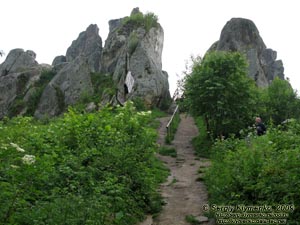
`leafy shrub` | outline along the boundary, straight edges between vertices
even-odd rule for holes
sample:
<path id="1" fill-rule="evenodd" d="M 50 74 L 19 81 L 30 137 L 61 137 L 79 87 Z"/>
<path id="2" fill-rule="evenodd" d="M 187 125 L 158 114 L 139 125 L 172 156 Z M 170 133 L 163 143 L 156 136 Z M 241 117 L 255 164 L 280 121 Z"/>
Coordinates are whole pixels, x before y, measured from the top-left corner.
<path id="1" fill-rule="evenodd" d="M 205 120 L 207 128 L 215 137 L 228 136 L 232 133 L 237 133 L 246 126 L 252 118 L 255 107 L 255 97 L 254 99 L 255 88 L 254 81 L 246 75 L 247 64 L 244 56 L 237 52 L 219 52 L 211 52 L 206 55 L 202 61 L 196 63 L 192 68 L 192 73 L 188 75 L 185 81 L 185 99 L 191 110 L 195 116 L 202 116 Z"/>
<path id="2" fill-rule="evenodd" d="M 300 130 L 300 122 L 292 122 L 283 129 L 282 128 L 270 129 L 266 135 L 258 137 L 250 135 L 247 139 L 240 140 L 232 138 L 222 141 L 218 141 L 213 147 L 214 152 L 212 165 L 206 174 L 205 179 L 207 183 L 211 203 L 229 205 L 245 204 L 246 205 L 270 205 L 287 204 L 294 205 L 295 209 L 288 219 L 288 224 L 298 224 L 300 217 L 300 156 L 300 140 L 299 136 Z"/>
<path id="3" fill-rule="evenodd" d="M 110 108 L 106 107 L 99 112 L 88 114 L 79 114 L 71 109 L 63 117 L 56 119 L 45 125 L 35 121 L 30 117 L 18 117 L 0 122 L 0 202 L 0 224 L 103 224 L 126 225 L 135 224 L 144 217 L 144 213 L 150 213 L 159 211 L 162 201 L 156 190 L 159 183 L 165 179 L 167 174 L 162 165 L 154 156 L 157 147 L 155 143 L 157 133 L 146 125 L 150 123 L 150 117 L 148 113 L 136 113 L 131 102 L 124 107 Z"/>
<path id="4" fill-rule="evenodd" d="M 145 101 L 141 98 L 140 97 L 136 97 L 131 101 L 133 101 L 135 106 L 138 111 L 145 111 L 146 109 Z"/>
<path id="5" fill-rule="evenodd" d="M 297 98 L 297 93 L 293 89 L 290 83 L 286 80 L 282 80 L 276 77 L 269 86 L 261 91 L 258 106 L 260 103 L 261 107 L 260 113 L 263 118 L 265 118 L 266 123 L 272 121 L 276 125 L 278 125 L 284 121 L 288 119 L 294 118 L 298 119 L 300 112 L 300 100 L 298 96 Z"/>

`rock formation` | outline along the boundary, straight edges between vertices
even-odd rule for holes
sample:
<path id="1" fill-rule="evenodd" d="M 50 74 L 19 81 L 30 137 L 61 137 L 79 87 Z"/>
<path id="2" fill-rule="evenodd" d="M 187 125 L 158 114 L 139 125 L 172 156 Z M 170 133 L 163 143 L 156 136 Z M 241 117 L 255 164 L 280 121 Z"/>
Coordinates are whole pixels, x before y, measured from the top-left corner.
<path id="1" fill-rule="evenodd" d="M 78 38 L 72 42 L 71 46 L 67 50 L 66 56 L 57 56 L 53 61 L 52 65 L 57 73 L 55 76 L 46 87 L 41 97 L 41 100 L 35 113 L 35 116 L 39 118 L 46 116 L 52 117 L 58 115 L 64 111 L 66 106 L 73 105 L 79 101 L 80 97 L 84 94 L 92 94 L 94 90 L 91 81 L 91 73 L 99 71 L 100 65 L 100 59 L 102 51 L 102 40 L 98 33 L 99 31 L 97 25 L 90 25 L 84 32 L 80 33 Z"/>
<path id="2" fill-rule="evenodd" d="M 147 106 L 156 106 L 160 107 L 170 99 L 168 79 L 168 73 L 162 70 L 162 53 L 164 37 L 164 33 L 160 24 L 154 21 L 151 27 L 147 27 L 131 18 L 142 17 L 146 16 L 141 13 L 137 7 L 132 12 L 130 18 L 119 19 L 109 21 L 110 28 L 110 32 L 106 41 L 101 61 L 102 71 L 105 73 L 113 74 L 113 80 L 117 83 L 118 93 L 118 98 L 122 101 L 133 99 L 137 97 L 142 98 Z M 130 71 L 134 81 L 134 85 L 132 91 L 130 92 L 125 81 L 126 77 Z"/>
<path id="3" fill-rule="evenodd" d="M 33 51 L 29 50 L 25 52 L 23 49 L 14 49 L 8 53 L 6 60 L 0 65 L 0 76 L 4 76 L 11 73 L 21 72 L 25 70 L 28 70 L 34 67 L 38 66 L 38 64 L 35 59 L 36 55 Z"/>
<path id="4" fill-rule="evenodd" d="M 277 76 L 282 79 L 284 79 L 284 71 L 283 64 L 281 60 L 276 60 L 277 53 L 271 49 L 267 48 L 261 37 L 257 28 L 254 23 L 250 20 L 241 18 L 234 18 L 228 21 L 222 30 L 219 41 L 215 42 L 208 51 L 214 50 L 221 51 L 239 51 L 245 54 L 248 60 L 249 66 L 248 75 L 255 80 L 258 86 L 268 86 L 273 79 Z"/>
<path id="5" fill-rule="evenodd" d="M 23 49 L 12 49 L 6 59 L 0 66 L 0 119 L 8 115 L 22 114 L 26 112 L 27 107 L 26 107 L 28 99 L 30 98 L 33 85 L 39 78 L 43 69 L 48 65 L 40 65 L 35 61 L 36 54 L 32 51 L 29 50 L 25 52 Z"/>
<path id="6" fill-rule="evenodd" d="M 132 12 L 132 16 L 109 21 L 109 27 L 110 31 L 104 49 L 97 25 L 91 25 L 74 40 L 65 55 L 58 56 L 53 60 L 52 65 L 38 64 L 35 59 L 36 55 L 33 51 L 25 51 L 21 49 L 15 49 L 10 52 L 5 60 L 0 66 L 0 119 L 7 115 L 12 116 L 20 114 L 33 115 L 39 118 L 56 116 L 63 112 L 67 106 L 76 104 L 84 96 L 97 96 L 96 104 L 92 102 L 86 102 L 89 111 L 95 108 L 97 103 L 104 104 L 109 103 L 123 103 L 128 100 L 141 99 L 149 107 L 155 106 L 162 107 L 170 100 L 168 77 L 167 73 L 162 70 L 162 64 L 161 60 L 164 36 L 163 30 L 154 14 L 143 15 L 136 7 Z"/>

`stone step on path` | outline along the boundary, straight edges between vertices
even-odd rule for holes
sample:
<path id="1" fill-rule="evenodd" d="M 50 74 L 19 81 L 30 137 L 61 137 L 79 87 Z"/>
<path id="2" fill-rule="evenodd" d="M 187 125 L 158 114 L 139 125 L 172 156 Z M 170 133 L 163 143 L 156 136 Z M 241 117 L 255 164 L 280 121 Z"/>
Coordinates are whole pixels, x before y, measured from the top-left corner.
<path id="1" fill-rule="evenodd" d="M 160 190 L 166 204 L 163 208 L 162 212 L 154 219 L 150 216 L 142 223 L 139 225 L 191 225 L 185 219 L 187 215 L 192 215 L 198 219 L 204 225 L 213 224 L 213 221 L 210 221 L 203 215 L 202 206 L 207 203 L 208 196 L 206 188 L 202 181 L 196 181 L 199 177 L 198 170 L 200 166 L 205 167 L 209 166 L 209 161 L 203 158 L 199 159 L 196 159 L 191 141 L 194 137 L 198 135 L 198 130 L 192 117 L 182 114 L 180 123 L 171 146 L 175 148 L 177 152 L 177 158 L 173 158 L 168 156 L 157 155 L 163 161 L 170 170 L 170 174 L 166 182 L 161 185 L 161 190 Z M 161 146 L 165 145 L 166 126 L 170 117 L 165 117 L 160 119 L 161 125 L 158 131 L 159 135 L 158 142 Z"/>

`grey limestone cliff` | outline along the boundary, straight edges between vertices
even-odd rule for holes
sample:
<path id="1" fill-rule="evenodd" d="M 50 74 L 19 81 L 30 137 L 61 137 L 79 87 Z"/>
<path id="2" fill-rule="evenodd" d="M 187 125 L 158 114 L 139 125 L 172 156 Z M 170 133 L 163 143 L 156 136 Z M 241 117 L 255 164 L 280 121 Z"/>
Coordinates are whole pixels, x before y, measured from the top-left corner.
<path id="1" fill-rule="evenodd" d="M 113 74 L 113 80 L 117 83 L 118 93 L 118 97 L 121 101 L 125 101 L 129 99 L 133 99 L 137 97 L 143 99 L 145 104 L 150 107 L 155 106 L 161 107 L 166 102 L 170 100 L 168 77 L 168 73 L 162 70 L 162 55 L 164 36 L 163 29 L 160 24 L 155 22 L 150 28 L 144 26 L 136 23 L 135 21 L 127 18 L 112 20 L 109 23 L 110 27 L 110 31 L 104 47 L 101 63 L 103 72 Z M 129 71 L 134 79 L 134 85 L 131 92 L 128 92 L 125 80 Z M 136 14 L 140 14 L 140 16 L 144 16 L 137 8 L 132 11 L 131 16 L 132 17 Z"/>

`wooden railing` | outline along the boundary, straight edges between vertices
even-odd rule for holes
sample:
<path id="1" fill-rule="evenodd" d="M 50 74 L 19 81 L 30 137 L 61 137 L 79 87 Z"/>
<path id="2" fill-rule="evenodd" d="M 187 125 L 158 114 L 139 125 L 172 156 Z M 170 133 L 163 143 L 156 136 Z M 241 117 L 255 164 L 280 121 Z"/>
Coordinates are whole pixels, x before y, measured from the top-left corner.
<path id="1" fill-rule="evenodd" d="M 166 142 L 170 142 L 172 141 L 171 139 L 173 138 L 171 138 L 174 127 L 173 124 L 174 126 L 174 119 L 177 115 L 178 113 L 179 115 L 179 106 L 177 105 L 173 113 L 171 118 L 168 123 L 166 127 L 167 131 L 167 133 Z"/>

